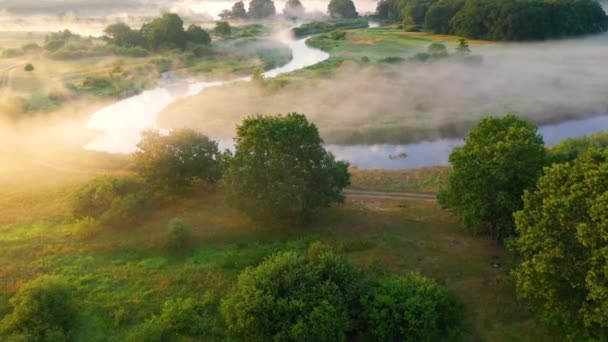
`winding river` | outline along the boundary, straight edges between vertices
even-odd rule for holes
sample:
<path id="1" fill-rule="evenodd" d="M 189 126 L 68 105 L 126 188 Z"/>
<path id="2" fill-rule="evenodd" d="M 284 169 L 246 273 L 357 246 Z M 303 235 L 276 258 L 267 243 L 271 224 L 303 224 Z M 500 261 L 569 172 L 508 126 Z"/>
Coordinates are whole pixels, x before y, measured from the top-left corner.
<path id="1" fill-rule="evenodd" d="M 190 79 L 177 79 L 164 74 L 157 88 L 143 92 L 138 95 L 115 103 L 93 114 L 86 127 L 101 133 L 84 147 L 89 150 L 116 153 L 130 153 L 136 151 L 136 145 L 140 139 L 140 132 L 146 129 L 158 128 L 156 121 L 157 115 L 166 107 L 178 99 L 196 95 L 204 89 L 238 81 L 248 81 L 249 77 L 224 81 L 202 82 Z M 345 160 L 360 168 L 376 168 L 395 169 L 445 165 L 449 164 L 448 157 L 453 148 L 462 144 L 463 139 L 443 139 L 439 140 L 402 145 L 385 144 L 379 145 L 354 145 L 348 146 L 330 145 L 326 147 L 335 154 L 338 159 Z M 539 131 L 543 136 L 547 145 L 553 145 L 564 139 L 583 136 L 608 129 L 608 113 L 581 120 L 566 121 L 559 124 L 541 126 Z M 266 72 L 265 77 L 272 77 L 319 63 L 329 57 L 328 53 L 306 46 L 305 39 L 293 40 L 289 30 L 281 33 L 276 39 L 290 47 L 293 52 L 293 59 L 286 65 Z M 221 146 L 229 147 L 231 143 L 223 142 Z"/>

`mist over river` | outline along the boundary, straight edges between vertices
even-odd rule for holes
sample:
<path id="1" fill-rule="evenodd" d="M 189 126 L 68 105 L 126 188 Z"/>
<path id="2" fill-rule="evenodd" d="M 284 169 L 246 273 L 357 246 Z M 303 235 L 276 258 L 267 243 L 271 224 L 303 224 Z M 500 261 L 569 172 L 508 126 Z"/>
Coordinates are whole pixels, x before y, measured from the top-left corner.
<path id="1" fill-rule="evenodd" d="M 135 151 L 142 130 L 153 128 L 158 129 L 157 116 L 165 108 L 177 100 L 199 94 L 204 89 L 239 81 L 244 82 L 249 81 L 249 77 L 224 81 L 208 82 L 201 82 L 191 79 L 176 79 L 165 75 L 156 89 L 145 91 L 139 95 L 115 103 L 93 114 L 88 122 L 87 127 L 100 133 L 84 147 L 89 150 L 117 153 L 131 153 Z M 434 141 L 429 141 L 409 144 L 345 145 L 328 145 L 327 148 L 335 154 L 338 159 L 349 161 L 353 165 L 364 169 L 376 168 L 397 169 L 444 165 L 448 165 L 449 155 L 453 148 L 463 143 L 463 139 L 441 139 Z M 567 121 L 557 124 L 541 126 L 539 131 L 543 136 L 547 145 L 553 145 L 566 138 L 578 137 L 608 129 L 608 114 L 599 113 L 587 119 Z M 265 77 L 274 77 L 280 74 L 300 69 L 324 61 L 329 57 L 328 53 L 307 46 L 304 39 L 296 40 L 291 37 L 290 30 L 286 30 L 275 36 L 277 40 L 289 46 L 293 52 L 293 59 L 286 65 L 266 72 Z M 220 144 L 221 148 L 231 148 L 231 142 L 224 139 Z"/>

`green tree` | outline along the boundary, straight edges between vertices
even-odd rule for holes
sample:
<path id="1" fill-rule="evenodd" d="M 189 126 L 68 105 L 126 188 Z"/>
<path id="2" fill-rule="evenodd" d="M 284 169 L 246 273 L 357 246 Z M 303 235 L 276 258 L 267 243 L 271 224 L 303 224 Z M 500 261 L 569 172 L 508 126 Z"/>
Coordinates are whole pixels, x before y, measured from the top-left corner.
<path id="1" fill-rule="evenodd" d="M 12 312 L 5 317 L 0 324 L 0 335 L 10 341 L 62 341 L 71 340 L 70 334 L 73 328 L 77 313 L 72 297 L 72 289 L 64 277 L 54 276 L 42 276 L 21 287 L 17 293 L 10 301 Z"/>
<path id="2" fill-rule="evenodd" d="M 166 242 L 165 247 L 169 252 L 176 253 L 183 252 L 186 248 L 191 237 L 189 228 L 182 220 L 178 218 L 173 218 L 169 223 L 167 238 Z"/>
<path id="3" fill-rule="evenodd" d="M 522 207 L 522 196 L 524 191 L 534 186 L 545 164 L 546 154 L 542 137 L 537 133 L 537 129 L 534 125 L 511 114 L 501 117 L 488 117 L 479 122 L 468 135 L 463 146 L 455 148 L 449 158 L 453 168 L 449 176 L 447 189 L 440 192 L 438 198 L 441 205 L 457 214 L 463 227 L 475 233 L 487 234 L 498 241 L 513 234 L 513 213 Z"/>
<path id="4" fill-rule="evenodd" d="M 199 26 L 197 25 L 191 24 L 188 28 L 186 32 L 188 41 L 194 44 L 199 45 L 208 45 L 211 41 L 211 39 L 208 33 Z"/>
<path id="5" fill-rule="evenodd" d="M 285 5 L 284 9 L 283 10 L 283 14 L 288 18 L 293 18 L 293 19 L 302 17 L 305 13 L 305 10 L 300 0 L 288 0 Z"/>
<path id="6" fill-rule="evenodd" d="M 457 54 L 464 56 L 469 55 L 471 52 L 467 39 L 461 38 L 458 41 L 458 45 L 456 49 Z"/>
<path id="7" fill-rule="evenodd" d="M 573 161 L 582 153 L 591 148 L 604 148 L 608 147 L 608 131 L 603 131 L 589 136 L 576 138 L 567 139 L 562 141 L 556 145 L 549 148 L 548 152 L 549 154 L 549 159 L 551 163 L 561 163 Z"/>
<path id="8" fill-rule="evenodd" d="M 328 7 L 328 14 L 331 18 L 336 19 L 350 19 L 358 17 L 358 13 L 352 0 L 330 0 Z"/>
<path id="9" fill-rule="evenodd" d="M 221 156 L 216 142 L 201 134 L 189 129 L 172 130 L 169 135 L 163 135 L 154 129 L 143 132 L 142 139 L 138 145 L 138 151 L 133 154 L 133 165 L 135 170 L 150 184 L 155 188 L 175 192 L 181 192 L 186 190 L 197 180 L 213 183 L 217 182 L 221 177 L 220 160 Z"/>
<path id="10" fill-rule="evenodd" d="M 144 40 L 141 34 L 138 30 L 134 30 L 125 23 L 117 23 L 107 26 L 104 30 L 104 39 L 108 42 L 117 46 L 130 47 L 141 46 L 145 45 Z"/>
<path id="11" fill-rule="evenodd" d="M 347 163 L 336 161 L 333 155 L 325 150 L 317 128 L 314 124 L 308 122 L 304 114 L 290 113 L 285 116 L 253 116 L 248 118 L 237 128 L 236 151 L 233 157 L 228 158 L 225 179 L 228 202 L 255 219 L 262 220 L 270 220 L 275 217 L 307 221 L 317 209 L 327 207 L 333 202 L 343 201 L 342 190 L 351 183 Z"/>
<path id="12" fill-rule="evenodd" d="M 432 280 L 414 274 L 406 277 L 390 277 L 382 279 L 372 285 L 362 297 L 362 321 L 361 325 L 365 326 L 364 330 L 365 340 L 376 341 L 451 341 L 458 340 L 462 333 L 462 326 L 460 317 L 462 313 L 462 306 L 454 297 Z"/>
<path id="13" fill-rule="evenodd" d="M 216 22 L 216 25 L 214 29 L 214 33 L 218 36 L 224 38 L 229 37 L 231 34 L 231 27 L 229 23 L 224 21 L 218 21 L 220 22 Z"/>
<path id="14" fill-rule="evenodd" d="M 235 3 L 234 4 L 231 11 L 231 17 L 235 19 L 245 19 L 247 18 L 247 14 L 244 3 L 243 1 L 239 1 Z"/>
<path id="15" fill-rule="evenodd" d="M 294 252 L 286 252 L 275 254 L 256 267 L 247 269 L 240 274 L 236 285 L 221 304 L 221 311 L 226 321 L 230 333 L 236 337 L 254 341 L 345 341 L 347 334 L 355 328 L 351 313 L 358 299 L 359 276 L 353 267 L 341 256 L 335 254 L 319 245 L 313 245 L 306 257 Z"/>
<path id="16" fill-rule="evenodd" d="M 183 26 L 183 21 L 177 14 L 169 13 L 142 26 L 141 32 L 149 47 L 154 50 L 165 49 L 178 49 L 185 50 L 188 38 Z"/>
<path id="17" fill-rule="evenodd" d="M 270 0 L 251 0 L 249 4 L 248 17 L 254 19 L 262 19 L 273 16 L 277 13 L 275 8 L 274 1 Z"/>
<path id="18" fill-rule="evenodd" d="M 595 340 L 600 341 L 608 339 L 608 242 L 608 149 L 590 149 L 571 163 L 555 164 L 546 170 L 533 191 L 526 192 L 524 199 L 524 208 L 515 214 L 517 232 L 519 237 L 511 247 L 521 261 L 513 272 L 518 295 L 531 303 L 533 307 L 540 312 L 544 320 L 559 331 L 565 331 L 572 340 Z"/>
<path id="19" fill-rule="evenodd" d="M 448 56 L 448 53 L 447 48 L 444 44 L 435 42 L 428 46 L 427 52 L 433 57 L 436 58 L 443 58 Z"/>

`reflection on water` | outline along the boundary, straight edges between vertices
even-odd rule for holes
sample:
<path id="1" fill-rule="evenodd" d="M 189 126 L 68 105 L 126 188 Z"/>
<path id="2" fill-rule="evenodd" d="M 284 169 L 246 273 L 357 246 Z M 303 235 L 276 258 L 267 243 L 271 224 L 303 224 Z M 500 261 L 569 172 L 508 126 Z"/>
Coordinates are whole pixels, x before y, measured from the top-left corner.
<path id="1" fill-rule="evenodd" d="M 389 144 L 379 145 L 356 145 L 350 146 L 328 145 L 327 148 L 335 154 L 338 160 L 347 160 L 354 166 L 367 169 L 375 168 L 394 169 L 449 165 L 449 155 L 453 148 L 463 144 L 463 139 L 443 139 L 435 141 L 404 145 L 393 145 Z M 544 138 L 546 145 L 553 145 L 565 139 L 584 136 L 601 131 L 608 130 L 608 115 L 579 120 L 568 121 L 554 125 L 541 126 L 538 131 Z M 389 158 L 406 152 L 407 158 Z"/>

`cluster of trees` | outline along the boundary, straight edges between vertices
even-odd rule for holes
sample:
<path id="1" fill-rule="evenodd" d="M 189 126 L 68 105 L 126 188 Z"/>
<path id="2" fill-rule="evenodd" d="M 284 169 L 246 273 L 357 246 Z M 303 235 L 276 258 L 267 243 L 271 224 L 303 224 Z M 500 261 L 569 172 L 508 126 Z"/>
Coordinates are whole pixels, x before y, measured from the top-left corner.
<path id="1" fill-rule="evenodd" d="M 342 190 L 350 184 L 350 177 L 347 163 L 336 161 L 333 155 L 325 150 L 317 128 L 301 114 L 291 113 L 284 116 L 254 116 L 244 120 L 237 130 L 235 153 L 219 151 L 217 142 L 201 134 L 187 129 L 173 131 L 165 136 L 154 130 L 144 132 L 131 162 L 136 175 L 122 176 L 104 176 L 92 182 L 76 192 L 72 212 L 75 217 L 88 223 L 94 220 L 100 225 L 110 227 L 125 224 L 135 224 L 154 203 L 154 193 L 179 195 L 188 191 L 196 184 L 216 184 L 221 181 L 225 189 L 228 202 L 255 220 L 269 222 L 281 219 L 307 222 L 318 210 L 343 200 Z"/>
<path id="2" fill-rule="evenodd" d="M 534 125 L 511 115 L 500 118 L 492 117 L 482 120 L 470 133 L 463 146 L 455 149 L 449 158 L 454 168 L 449 177 L 447 189 L 438 194 L 440 204 L 456 213 L 464 227 L 475 233 L 489 235 L 498 241 L 507 241 L 518 262 L 513 271 L 518 295 L 529 301 L 547 323 L 575 340 L 603 340 L 608 338 L 608 312 L 605 307 L 608 302 L 608 278 L 605 271 L 608 265 L 608 134 L 602 133 L 587 138 L 570 140 L 550 149 L 545 149 L 542 138 Z"/>
<path id="3" fill-rule="evenodd" d="M 377 9 L 377 15 L 382 19 L 401 22 L 405 25 L 414 25 L 435 33 L 460 35 L 465 37 L 479 39 L 520 41 L 521 40 L 541 40 L 545 39 L 602 32 L 608 29 L 608 17 L 599 3 L 595 0 L 489 0 L 485 1 L 467 0 L 380 0 Z"/>
<path id="4" fill-rule="evenodd" d="M 122 23 L 118 23 L 110 25 L 104 30 L 106 41 L 113 45 L 121 47 L 139 47 L 154 51 L 163 50 L 178 49 L 185 50 L 188 44 L 195 45 L 208 45 L 211 41 L 209 34 L 199 26 L 193 24 L 184 30 L 184 22 L 177 14 L 167 13 L 149 23 L 144 24 L 139 30 L 133 29 L 126 24 Z"/>
<path id="5" fill-rule="evenodd" d="M 330 0 L 328 7 L 328 15 L 333 19 L 353 19 L 358 17 L 359 15 L 354 4 L 353 0 Z"/>
<path id="6" fill-rule="evenodd" d="M 276 10 L 274 1 L 270 0 L 251 0 L 249 4 L 248 10 L 245 10 L 245 5 L 243 1 L 239 1 L 234 4 L 231 10 L 223 10 L 219 15 L 223 20 L 234 19 L 238 20 L 253 19 L 253 20 L 266 18 L 276 16 Z M 291 17 L 301 17 L 304 13 L 304 8 L 299 0 L 288 0 L 283 11 L 286 16 Z"/>
<path id="7" fill-rule="evenodd" d="M 352 266 L 345 257 L 335 252 L 330 246 L 317 242 L 311 244 L 305 252 L 290 251 L 273 254 L 256 267 L 248 268 L 241 272 L 235 285 L 223 299 L 209 292 L 173 298 L 165 302 L 160 313 L 133 328 L 129 333 L 128 341 L 158 341 L 191 340 L 222 341 L 231 340 L 270 341 L 340 341 L 351 340 L 374 341 L 419 341 L 456 340 L 463 336 L 462 304 L 450 293 L 433 281 L 416 274 L 400 277 L 366 274 Z M 0 323 L 0 334 L 9 341 L 72 341 L 75 328 L 79 328 L 77 318 L 80 304 L 75 289 L 65 278 L 58 276 L 41 276 L 22 287 L 10 301 L 12 311 Z"/>

